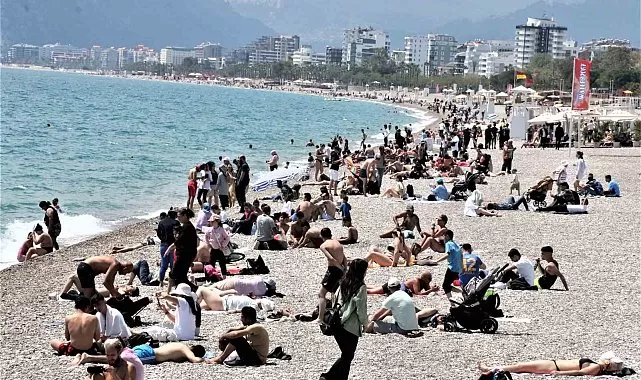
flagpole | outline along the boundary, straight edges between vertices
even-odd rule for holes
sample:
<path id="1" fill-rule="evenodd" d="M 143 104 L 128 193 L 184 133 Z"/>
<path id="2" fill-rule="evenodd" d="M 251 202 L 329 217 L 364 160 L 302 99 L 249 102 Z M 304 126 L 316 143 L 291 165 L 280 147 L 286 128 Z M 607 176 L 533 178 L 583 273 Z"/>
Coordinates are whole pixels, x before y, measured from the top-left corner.
<path id="1" fill-rule="evenodd" d="M 576 72 L 575 74 L 576 64 L 576 56 L 573 60 L 572 72 L 572 76 L 571 99 L 571 105 L 570 111 L 571 113 L 574 109 L 574 96 L 575 84 L 575 80 Z M 571 158 L 572 144 L 572 136 L 573 136 L 572 132 L 573 122 L 574 117 L 572 117 L 571 122 L 568 128 L 569 130 L 569 143 L 568 158 Z"/>

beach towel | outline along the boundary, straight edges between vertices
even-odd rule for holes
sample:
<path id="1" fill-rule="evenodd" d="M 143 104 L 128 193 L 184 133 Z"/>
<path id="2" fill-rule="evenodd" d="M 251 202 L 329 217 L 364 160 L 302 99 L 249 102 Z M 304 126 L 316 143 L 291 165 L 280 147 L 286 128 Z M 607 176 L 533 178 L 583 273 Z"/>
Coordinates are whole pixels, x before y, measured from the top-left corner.
<path id="1" fill-rule="evenodd" d="M 99 312 L 95 314 L 98 318 L 101 333 L 105 336 L 112 337 L 130 338 L 131 332 L 125 322 L 123 315 L 117 310 L 107 305 L 107 312 L 106 316 Z"/>

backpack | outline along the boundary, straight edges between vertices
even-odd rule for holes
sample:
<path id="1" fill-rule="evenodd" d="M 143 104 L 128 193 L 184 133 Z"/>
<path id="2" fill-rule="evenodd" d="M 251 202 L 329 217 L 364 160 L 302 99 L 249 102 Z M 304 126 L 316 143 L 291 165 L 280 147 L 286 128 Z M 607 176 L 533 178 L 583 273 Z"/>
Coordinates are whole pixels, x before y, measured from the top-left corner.
<path id="1" fill-rule="evenodd" d="M 239 275 L 250 275 L 265 274 L 269 274 L 270 272 L 269 268 L 266 265 L 262 257 L 260 255 L 255 259 L 248 259 L 246 260 L 248 267 L 240 270 Z"/>
<path id="2" fill-rule="evenodd" d="M 407 195 L 409 198 L 413 198 L 415 196 L 414 193 L 414 188 L 412 184 L 408 184 L 406 187 L 406 191 Z"/>
<path id="3" fill-rule="evenodd" d="M 147 344 L 154 348 L 159 347 L 159 342 L 151 337 L 151 335 L 146 332 L 138 333 L 134 333 L 128 338 L 127 343 L 128 347 L 132 348 L 136 346 Z"/>
<path id="4" fill-rule="evenodd" d="M 342 326 L 341 322 L 342 314 L 342 305 L 338 301 L 339 299 L 340 287 L 333 299 L 330 307 L 326 308 L 320 327 L 321 331 L 324 335 L 331 336 L 335 334 Z"/>

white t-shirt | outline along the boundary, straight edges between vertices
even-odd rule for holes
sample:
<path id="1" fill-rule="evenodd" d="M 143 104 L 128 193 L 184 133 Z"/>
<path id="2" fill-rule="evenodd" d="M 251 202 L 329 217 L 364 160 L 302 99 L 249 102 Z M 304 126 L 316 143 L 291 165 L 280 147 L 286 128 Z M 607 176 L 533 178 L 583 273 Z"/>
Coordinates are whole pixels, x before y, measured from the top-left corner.
<path id="1" fill-rule="evenodd" d="M 251 298 L 247 296 L 243 295 L 228 295 L 221 297 L 223 298 L 225 311 L 233 311 L 242 310 L 243 307 L 247 306 L 257 308 L 255 301 Z"/>
<path id="2" fill-rule="evenodd" d="M 586 170 L 586 165 L 584 160 L 582 159 L 578 159 L 577 164 L 577 168 L 576 177 L 578 180 L 582 180 L 585 174 Z"/>
<path id="3" fill-rule="evenodd" d="M 284 203 L 281 210 L 281 213 L 286 213 L 289 217 L 292 213 L 292 211 L 294 208 L 292 201 L 288 201 Z"/>
<path id="4" fill-rule="evenodd" d="M 107 314 L 106 316 L 99 312 L 95 314 L 98 317 L 100 330 L 102 335 L 109 337 L 117 337 L 128 338 L 131 336 L 131 332 L 126 324 L 122 315 L 120 311 L 109 306 L 107 306 Z"/>
<path id="5" fill-rule="evenodd" d="M 174 332 L 179 340 L 191 340 L 195 338 L 196 318 L 194 314 L 192 313 L 189 305 L 185 299 L 177 297 L 178 303 L 175 314 Z"/>
<path id="6" fill-rule="evenodd" d="M 200 189 L 210 190 L 211 188 L 211 178 L 212 180 L 211 174 L 209 171 L 201 170 L 199 174 L 198 187 Z"/>
<path id="7" fill-rule="evenodd" d="M 464 215 L 467 216 L 473 217 L 477 217 L 479 215 L 475 212 L 479 207 L 474 203 L 472 197 L 471 197 L 466 200 L 464 208 Z"/>
<path id="8" fill-rule="evenodd" d="M 394 319 L 400 328 L 406 331 L 418 330 L 419 328 L 418 322 L 416 315 L 415 307 L 411 298 L 407 293 L 401 290 L 398 290 L 387 297 L 382 306 L 386 309 L 391 310 Z"/>
<path id="9" fill-rule="evenodd" d="M 525 256 L 521 256 L 520 260 L 515 263 L 514 264 L 520 277 L 524 278 L 530 286 L 534 286 L 534 267 L 530 261 Z"/>

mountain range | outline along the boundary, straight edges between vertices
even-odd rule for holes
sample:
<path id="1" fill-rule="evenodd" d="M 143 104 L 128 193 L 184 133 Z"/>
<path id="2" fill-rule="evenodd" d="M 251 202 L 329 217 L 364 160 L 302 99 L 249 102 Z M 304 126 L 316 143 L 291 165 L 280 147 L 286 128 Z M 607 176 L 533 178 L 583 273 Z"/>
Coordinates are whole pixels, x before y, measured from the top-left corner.
<path id="1" fill-rule="evenodd" d="M 287 34 L 299 34 L 303 43 L 313 45 L 316 50 L 323 50 L 325 45 L 340 46 L 344 29 L 359 26 L 370 26 L 383 29 L 391 34 L 393 48 L 403 48 L 403 36 L 433 33 L 447 33 L 456 37 L 459 42 L 475 39 L 514 39 L 514 26 L 525 22 L 528 17 L 553 16 L 562 25 L 568 27 L 567 37 L 581 42 L 600 37 L 630 39 L 634 46 L 640 45 L 639 21 L 640 0 L 483 0 L 405 0 L 398 2 L 378 0 L 187 0 L 182 2 L 169 0 L 0 0 L 0 31 L 3 47 L 15 43 L 29 43 L 39 45 L 58 42 L 84 47 L 95 45 L 122 47 L 143 44 L 157 49 L 167 46 L 193 46 L 203 41 L 220 42 L 228 48 L 243 46 L 262 35 Z"/>
<path id="2" fill-rule="evenodd" d="M 477 0 L 405 0 L 399 3 L 381 0 L 226 0 L 239 13 L 259 20 L 278 32 L 286 34 L 299 34 L 305 43 L 312 43 L 317 49 L 327 44 L 337 45 L 341 43 L 343 29 L 358 26 L 370 26 L 383 29 L 390 33 L 393 48 L 402 48 L 404 36 L 431 33 L 446 33 L 454 35 L 459 42 L 474 39 L 514 39 L 514 25 L 525 23 L 527 17 L 540 17 L 545 14 L 558 20 L 561 25 L 568 27 L 568 37 L 580 42 L 601 37 L 629 39 L 635 46 L 639 46 L 639 28 L 640 0 L 485 0 L 481 2 Z"/>
<path id="3" fill-rule="evenodd" d="M 39 45 L 60 42 L 82 47 L 95 45 L 120 47 L 141 44 L 158 49 L 167 46 L 193 46 L 204 41 L 220 42 L 227 47 L 242 46 L 262 35 L 270 35 L 276 32 L 261 22 L 241 15 L 223 0 L 193 0 L 183 1 L 161 0 L 0 0 L 1 9 L 0 30 L 3 46 L 16 43 L 27 43 Z"/>

